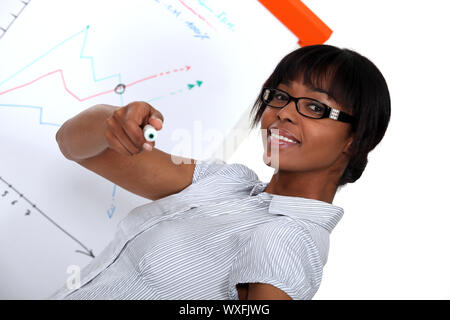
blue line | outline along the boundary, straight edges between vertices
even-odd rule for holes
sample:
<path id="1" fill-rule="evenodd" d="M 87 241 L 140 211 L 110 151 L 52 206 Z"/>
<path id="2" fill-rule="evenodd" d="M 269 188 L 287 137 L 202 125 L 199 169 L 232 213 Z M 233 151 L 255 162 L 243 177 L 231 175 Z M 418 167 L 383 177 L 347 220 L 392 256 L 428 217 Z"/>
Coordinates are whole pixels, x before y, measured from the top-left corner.
<path id="1" fill-rule="evenodd" d="M 97 82 L 115 77 L 119 78 L 118 79 L 118 83 L 122 83 L 121 73 L 119 73 L 108 76 L 101 79 L 97 79 L 95 73 L 94 61 L 94 57 L 90 56 L 84 56 L 83 54 L 86 44 L 88 35 L 88 31 L 90 27 L 89 24 L 86 28 L 81 31 L 76 33 L 68 38 L 64 40 L 41 55 L 23 67 L 18 71 L 11 75 L 1 82 L 0 81 L 0 86 L 13 78 L 28 68 L 70 40 L 71 40 L 84 32 L 84 37 L 82 47 L 80 53 L 80 59 L 89 59 L 91 66 L 93 80 Z M 43 114 L 43 107 L 39 106 L 26 105 L 6 104 L 0 104 L 0 108 L 1 107 L 26 108 L 39 110 L 39 125 L 49 125 L 59 127 L 61 127 L 61 124 L 59 124 L 48 122 L 42 122 Z M 110 215 L 107 209 L 107 216 L 111 219 L 114 214 L 115 206 Z M 122 107 L 124 104 L 124 100 L 123 95 L 119 95 Z M 116 186 L 114 183 L 113 190 L 113 199 L 116 192 Z"/>
<path id="2" fill-rule="evenodd" d="M 81 31 L 74 34 L 68 38 L 64 40 L 34 60 L 23 67 L 18 71 L 11 75 L 1 82 L 0 81 L 0 86 L 7 82 L 43 58 L 61 46 L 65 43 L 83 33 L 84 33 L 84 37 L 82 47 L 80 53 L 80 59 L 88 59 L 90 60 L 92 75 L 94 82 L 98 82 L 115 77 L 119 78 L 118 79 L 118 83 L 122 83 L 122 78 L 120 73 L 118 73 L 99 79 L 96 78 L 95 72 L 94 61 L 94 57 L 90 56 L 84 56 L 83 53 L 87 42 L 88 32 L 90 27 L 89 25 Z M 122 94 L 120 97 L 121 105 L 124 105 L 124 100 Z"/>
<path id="3" fill-rule="evenodd" d="M 94 82 L 99 82 L 108 79 L 116 77 L 118 78 L 118 84 L 122 83 L 122 78 L 120 73 L 118 73 L 99 79 L 96 78 L 94 63 L 94 57 L 90 56 L 85 56 L 83 55 L 85 48 L 87 40 L 88 35 L 88 31 L 90 27 L 89 25 L 88 25 L 85 30 L 85 34 L 80 54 L 80 58 L 83 59 L 88 59 L 90 60 L 92 75 Z M 124 103 L 123 95 L 120 95 L 120 103 L 123 107 Z"/>
<path id="4" fill-rule="evenodd" d="M 38 109 L 40 113 L 39 120 L 39 124 L 44 125 L 50 125 L 59 127 L 62 125 L 60 124 L 53 123 L 47 122 L 43 122 L 42 119 L 43 111 L 43 107 L 39 106 L 25 105 L 5 104 L 0 104 L 0 107 L 8 107 L 19 108 L 23 108 Z"/>
<path id="5" fill-rule="evenodd" d="M 94 58 L 91 56 L 84 56 L 83 54 L 87 40 L 88 35 L 88 31 L 90 27 L 91 26 L 87 26 L 86 29 L 85 35 L 82 47 L 80 54 L 80 58 L 83 59 L 89 59 L 91 64 L 92 76 L 95 82 L 103 81 L 104 80 L 115 77 L 118 77 L 118 83 L 122 83 L 121 75 L 119 74 L 115 74 L 99 79 L 96 78 L 94 64 Z"/>
<path id="6" fill-rule="evenodd" d="M 147 100 L 147 102 L 154 101 L 165 97 L 163 96 L 159 96 L 161 97 L 157 97 Z"/>
<path id="7" fill-rule="evenodd" d="M 15 73 L 8 77 L 0 83 L 0 87 L 2 85 L 16 76 L 35 63 L 49 54 L 68 41 L 79 35 L 84 32 L 86 32 L 87 28 L 85 28 L 85 29 L 75 34 L 64 40 L 34 60 L 25 66 Z"/>
<path id="8" fill-rule="evenodd" d="M 43 111 L 43 107 L 39 106 L 25 105 L 5 104 L 0 104 L 0 107 L 6 107 L 21 108 L 38 109 L 39 111 L 39 124 L 44 125 L 53 125 L 51 126 L 61 127 L 61 124 L 52 123 L 48 122 L 43 122 L 42 119 Z M 115 211 L 115 205 L 110 215 L 109 210 L 106 211 L 107 215 L 110 220 L 113 216 Z M 112 193 L 113 201 L 116 193 L 116 184 L 113 184 L 113 195 Z"/>
<path id="9" fill-rule="evenodd" d="M 92 79 L 97 82 L 116 77 L 118 78 L 118 83 L 122 83 L 122 77 L 120 73 L 116 73 L 112 75 L 99 79 L 95 75 L 94 57 L 90 56 L 84 56 L 83 53 L 86 46 L 87 39 L 88 37 L 88 33 L 90 26 L 86 26 L 83 30 L 76 33 L 72 35 L 68 38 L 62 41 L 52 48 L 29 63 L 23 67 L 18 71 L 11 75 L 1 82 L 0 81 L 0 86 L 7 82 L 30 67 L 37 62 L 61 46 L 68 41 L 71 40 L 84 32 L 84 36 L 83 43 L 81 47 L 80 55 L 80 59 L 87 59 L 91 62 Z M 124 104 L 122 95 L 120 95 L 120 100 L 122 105 Z"/>
<path id="10" fill-rule="evenodd" d="M 116 189 L 116 185 L 114 185 L 112 197 L 114 198 L 115 197 Z"/>

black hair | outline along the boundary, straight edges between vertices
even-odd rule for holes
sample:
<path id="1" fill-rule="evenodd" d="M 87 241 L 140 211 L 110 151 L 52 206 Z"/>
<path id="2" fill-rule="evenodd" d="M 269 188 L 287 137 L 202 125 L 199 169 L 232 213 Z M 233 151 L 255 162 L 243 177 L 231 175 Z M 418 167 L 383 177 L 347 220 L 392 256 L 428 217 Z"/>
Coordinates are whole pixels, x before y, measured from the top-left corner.
<path id="1" fill-rule="evenodd" d="M 349 150 L 349 162 L 338 183 L 338 187 L 358 180 L 362 174 L 368 162 L 367 155 L 383 138 L 388 126 L 391 111 L 390 96 L 386 81 L 380 71 L 369 59 L 350 49 L 341 49 L 334 46 L 322 44 L 302 47 L 291 52 L 280 61 L 273 72 L 261 87 L 276 87 L 281 83 L 300 80 L 307 86 L 326 90 L 330 98 L 336 101 L 343 110 L 353 115 L 356 120 L 351 125 L 351 130 L 354 134 L 354 139 Z M 251 125 L 252 129 L 258 124 L 266 107 L 259 95 L 254 104 L 250 114 L 254 114 Z"/>

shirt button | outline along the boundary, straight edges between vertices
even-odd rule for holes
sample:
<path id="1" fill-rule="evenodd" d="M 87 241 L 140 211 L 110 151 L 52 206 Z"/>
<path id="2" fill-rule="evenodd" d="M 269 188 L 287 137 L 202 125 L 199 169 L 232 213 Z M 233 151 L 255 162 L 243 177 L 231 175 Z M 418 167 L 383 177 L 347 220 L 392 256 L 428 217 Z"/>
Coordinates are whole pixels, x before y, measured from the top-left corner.
<path id="1" fill-rule="evenodd" d="M 257 195 L 258 199 L 258 201 L 261 205 L 264 201 L 261 196 L 260 194 Z"/>

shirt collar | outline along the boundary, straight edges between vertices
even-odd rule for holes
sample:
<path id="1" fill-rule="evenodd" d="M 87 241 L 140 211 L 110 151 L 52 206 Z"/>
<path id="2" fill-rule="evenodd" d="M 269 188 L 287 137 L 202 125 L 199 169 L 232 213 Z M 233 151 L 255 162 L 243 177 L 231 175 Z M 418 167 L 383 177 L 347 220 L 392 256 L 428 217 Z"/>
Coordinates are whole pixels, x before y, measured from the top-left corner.
<path id="1" fill-rule="evenodd" d="M 260 182 L 255 185 L 250 192 L 250 196 L 257 196 L 264 200 L 269 202 L 269 213 L 288 216 L 294 219 L 305 220 L 315 223 L 323 227 L 331 233 L 331 232 L 343 216 L 344 211 L 341 207 L 319 200 L 300 197 L 278 195 L 264 192 L 269 182 Z"/>

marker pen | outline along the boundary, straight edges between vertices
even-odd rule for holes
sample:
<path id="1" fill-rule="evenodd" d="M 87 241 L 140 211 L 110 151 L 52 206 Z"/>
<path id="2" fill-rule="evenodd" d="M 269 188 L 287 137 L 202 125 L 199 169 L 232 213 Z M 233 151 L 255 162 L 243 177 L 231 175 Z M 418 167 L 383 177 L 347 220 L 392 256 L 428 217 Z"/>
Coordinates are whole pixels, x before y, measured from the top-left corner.
<path id="1" fill-rule="evenodd" d="M 147 124 L 143 129 L 144 136 L 147 141 L 152 142 L 156 140 L 157 135 L 157 131 L 154 127 L 149 124 Z"/>

